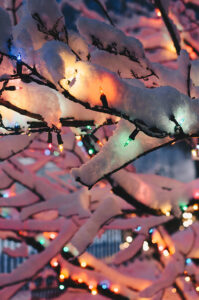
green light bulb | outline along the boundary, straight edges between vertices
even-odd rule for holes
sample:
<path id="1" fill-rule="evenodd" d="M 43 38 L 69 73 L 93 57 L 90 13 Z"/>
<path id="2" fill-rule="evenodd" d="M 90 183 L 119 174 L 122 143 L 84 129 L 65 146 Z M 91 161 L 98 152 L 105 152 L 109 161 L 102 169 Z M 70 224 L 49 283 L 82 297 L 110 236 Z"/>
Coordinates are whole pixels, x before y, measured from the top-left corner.
<path id="1" fill-rule="evenodd" d="M 91 147 L 88 151 L 88 152 L 90 155 L 94 154 L 94 151 Z"/>
<path id="2" fill-rule="evenodd" d="M 64 252 L 68 252 L 69 250 L 69 249 L 66 245 L 63 249 Z"/>
<path id="3" fill-rule="evenodd" d="M 60 286 L 59 284 L 59 289 L 62 290 L 64 290 L 65 287 L 62 283 Z"/>
<path id="4" fill-rule="evenodd" d="M 128 146 L 128 144 L 131 143 L 129 142 L 133 140 L 130 138 L 128 138 L 128 139 L 124 145 L 124 147 Z"/>

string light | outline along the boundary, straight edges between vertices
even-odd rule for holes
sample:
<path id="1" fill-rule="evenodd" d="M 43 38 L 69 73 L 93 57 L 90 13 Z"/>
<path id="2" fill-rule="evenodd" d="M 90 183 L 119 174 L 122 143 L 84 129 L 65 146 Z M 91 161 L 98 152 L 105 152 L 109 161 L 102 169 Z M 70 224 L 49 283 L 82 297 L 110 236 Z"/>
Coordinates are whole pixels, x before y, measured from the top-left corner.
<path id="1" fill-rule="evenodd" d="M 109 288 L 110 286 L 110 284 L 108 280 L 104 280 L 100 282 L 100 284 L 102 288 L 103 290 L 104 288 L 104 290 Z"/>
<path id="2" fill-rule="evenodd" d="M 193 207 L 194 210 L 198 210 L 199 208 L 198 204 L 194 204 Z"/>
<path id="3" fill-rule="evenodd" d="M 186 282 L 190 282 L 191 278 L 188 276 L 186 276 L 185 279 Z"/>
<path id="4" fill-rule="evenodd" d="M 84 146 L 83 145 L 83 142 L 82 141 L 78 141 L 77 145 L 80 147 Z"/>
<path id="5" fill-rule="evenodd" d="M 119 288 L 116 286 L 112 286 L 111 288 L 111 292 L 112 291 L 115 293 L 119 293 Z"/>
<path id="6" fill-rule="evenodd" d="M 186 213 L 182 213 L 184 214 L 182 215 L 184 219 L 191 219 L 192 217 L 192 213 L 188 212 L 184 212 Z"/>
<path id="7" fill-rule="evenodd" d="M 135 231 L 139 232 L 141 230 L 141 226 L 137 226 L 137 228 L 135 228 Z"/>
<path id="8" fill-rule="evenodd" d="M 199 286 L 196 286 L 196 291 L 199 292 Z"/>
<path id="9" fill-rule="evenodd" d="M 186 260 L 186 264 L 191 264 L 192 263 L 192 259 L 191 258 L 187 258 Z"/>
<path id="10" fill-rule="evenodd" d="M 154 228 L 150 228 L 152 229 L 149 229 L 149 234 L 152 234 L 154 232 Z"/>
<path id="11" fill-rule="evenodd" d="M 60 274 L 59 278 L 62 282 L 65 278 L 64 274 Z"/>
<path id="12" fill-rule="evenodd" d="M 120 246 L 120 250 L 123 250 L 129 247 L 129 243 L 127 242 L 123 242 L 125 243 L 120 244 L 119 248 Z"/>
<path id="13" fill-rule="evenodd" d="M 21 54 L 19 52 L 17 56 L 17 61 L 21 61 Z"/>
<path id="14" fill-rule="evenodd" d="M 131 243 L 133 240 L 132 236 L 127 236 L 126 238 L 126 242 Z"/>
<path id="15" fill-rule="evenodd" d="M 88 151 L 89 155 L 93 155 L 94 153 L 94 149 L 90 148 Z"/>
<path id="16" fill-rule="evenodd" d="M 60 286 L 59 284 L 59 289 L 62 290 L 66 289 L 65 288 L 65 287 L 62 283 Z"/>
<path id="17" fill-rule="evenodd" d="M 161 13 L 159 9 L 157 7 L 155 10 L 157 16 L 160 17 L 161 17 Z"/>
<path id="18" fill-rule="evenodd" d="M 97 295 L 98 291 L 97 293 L 97 289 L 92 289 L 91 292 L 92 295 Z"/>
<path id="19" fill-rule="evenodd" d="M 50 150 L 49 149 L 45 149 L 44 152 L 45 155 L 48 156 L 51 154 Z"/>
<path id="20" fill-rule="evenodd" d="M 186 211 L 188 207 L 186 204 L 182 204 L 182 203 L 178 206 L 180 206 L 181 210 Z"/>
<path id="21" fill-rule="evenodd" d="M 196 149 L 192 149 L 191 152 L 193 158 L 196 158 L 197 156 L 197 150 Z"/>
<path id="22" fill-rule="evenodd" d="M 52 147 L 52 134 L 50 130 L 48 133 L 48 139 L 47 144 L 48 142 L 48 147 L 51 151 Z"/>
<path id="23" fill-rule="evenodd" d="M 21 55 L 22 54 L 18 53 L 17 58 L 17 65 L 16 63 L 17 70 L 17 74 L 20 75 L 22 74 L 22 64 Z"/>
<path id="24" fill-rule="evenodd" d="M 183 222 L 183 224 L 184 227 L 190 227 L 188 226 L 192 225 L 193 221 L 190 219 L 189 219 Z"/>
<path id="25" fill-rule="evenodd" d="M 125 148 L 130 142 L 130 141 L 134 140 L 136 136 L 139 132 L 139 129 L 136 128 L 130 135 L 127 141 L 124 145 Z"/>
<path id="26" fill-rule="evenodd" d="M 128 146 L 129 144 L 132 140 L 131 138 L 127 138 L 129 139 L 125 142 L 124 147 Z"/>
<path id="27" fill-rule="evenodd" d="M 102 289 L 107 289 L 107 285 L 105 284 L 103 284 L 101 285 Z"/>
<path id="28" fill-rule="evenodd" d="M 63 145 L 63 141 L 60 133 L 58 131 L 57 135 L 57 139 L 59 147 L 60 152 L 62 152 L 64 148 Z"/>
<path id="29" fill-rule="evenodd" d="M 58 151 L 55 151 L 53 152 L 54 156 L 58 157 L 60 154 Z"/>
<path id="30" fill-rule="evenodd" d="M 144 251 L 148 251 L 149 250 L 149 246 L 147 241 L 144 241 L 143 244 L 143 249 Z"/>
<path id="31" fill-rule="evenodd" d="M 82 268 L 86 268 L 87 265 L 85 261 L 82 261 L 80 264 Z"/>
<path id="32" fill-rule="evenodd" d="M 80 135 L 77 135 L 76 138 L 77 141 L 80 141 L 82 139 Z"/>
<path id="33" fill-rule="evenodd" d="M 99 140 L 98 139 L 97 143 L 101 148 L 103 145 L 103 143 Z"/>
<path id="34" fill-rule="evenodd" d="M 69 249 L 66 245 L 63 249 L 63 251 L 67 253 L 68 251 L 69 253 Z"/>
<path id="35" fill-rule="evenodd" d="M 53 267 L 57 267 L 58 266 L 58 262 L 57 259 L 52 259 L 50 263 L 51 266 Z"/>
<path id="36" fill-rule="evenodd" d="M 94 286 L 92 283 L 90 284 L 88 285 L 90 286 L 88 286 L 90 290 L 92 290 Z"/>
<path id="37" fill-rule="evenodd" d="M 57 235 L 57 233 L 50 233 L 50 237 L 51 239 L 55 239 Z"/>
<path id="38" fill-rule="evenodd" d="M 167 257 L 170 255 L 168 250 L 166 248 L 163 252 L 163 254 L 166 258 Z"/>
<path id="39" fill-rule="evenodd" d="M 59 147 L 59 151 L 62 152 L 64 148 L 62 143 L 61 145 L 60 143 Z"/>

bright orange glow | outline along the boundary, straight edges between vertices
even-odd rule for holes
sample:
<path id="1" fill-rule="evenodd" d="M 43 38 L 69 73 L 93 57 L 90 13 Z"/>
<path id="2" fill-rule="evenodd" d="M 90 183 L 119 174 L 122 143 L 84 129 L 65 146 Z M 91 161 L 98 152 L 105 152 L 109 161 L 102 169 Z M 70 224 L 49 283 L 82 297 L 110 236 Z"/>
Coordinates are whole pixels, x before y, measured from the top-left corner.
<path id="1" fill-rule="evenodd" d="M 65 279 L 69 277 L 69 271 L 68 270 L 64 268 L 65 269 L 62 269 L 59 277 L 60 281 L 64 281 Z"/>
<path id="2" fill-rule="evenodd" d="M 196 53 L 192 51 L 190 54 L 190 58 L 193 60 L 197 58 L 197 54 Z"/>
<path id="3" fill-rule="evenodd" d="M 160 17 L 161 17 L 161 13 L 159 9 L 157 7 L 155 10 L 157 16 Z"/>
<path id="4" fill-rule="evenodd" d="M 79 141 L 82 139 L 80 135 L 78 136 L 76 136 L 76 140 Z"/>
<path id="5" fill-rule="evenodd" d="M 57 235 L 57 233 L 55 232 L 45 232 L 43 233 L 44 237 L 45 237 L 49 239 L 55 239 Z"/>
<path id="6" fill-rule="evenodd" d="M 188 45 L 186 45 L 186 49 L 188 53 L 191 53 L 192 52 L 192 48 Z"/>
<path id="7" fill-rule="evenodd" d="M 64 274 L 61 273 L 59 277 L 60 281 L 64 281 L 65 278 Z"/>
<path id="8" fill-rule="evenodd" d="M 194 204 L 193 207 L 194 210 L 198 210 L 199 208 L 198 204 Z"/>
<path id="9" fill-rule="evenodd" d="M 102 142 L 98 140 L 97 143 L 99 146 L 103 146 Z"/>
<path id="10" fill-rule="evenodd" d="M 61 272 L 64 276 L 66 278 L 70 277 L 69 276 L 69 271 L 65 268 L 61 270 Z"/>
<path id="11" fill-rule="evenodd" d="M 176 49 L 172 41 L 168 43 L 167 48 L 168 50 L 174 53 L 176 53 Z"/>
<path id="12" fill-rule="evenodd" d="M 81 283 L 83 282 L 83 279 L 82 278 L 78 278 L 78 282 Z"/>
<path id="13" fill-rule="evenodd" d="M 80 265 L 81 265 L 82 268 L 85 268 L 87 265 L 85 261 L 82 261 Z"/>
<path id="14" fill-rule="evenodd" d="M 118 286 L 112 286 L 111 289 L 111 291 L 115 293 L 119 293 L 119 289 Z"/>
<path id="15" fill-rule="evenodd" d="M 57 267 L 58 266 L 58 262 L 56 258 L 55 258 L 50 261 L 50 265 L 53 267 Z"/>
<path id="16" fill-rule="evenodd" d="M 102 88 L 100 86 L 100 93 L 101 95 L 105 93 L 104 92 Z"/>
<path id="17" fill-rule="evenodd" d="M 92 289 L 91 292 L 92 295 L 96 295 L 98 293 L 96 289 Z"/>
<path id="18" fill-rule="evenodd" d="M 107 74 L 104 74 L 102 78 L 102 86 L 103 91 L 106 96 L 108 103 L 114 103 L 117 98 L 118 91 L 117 90 L 117 83 L 116 79 L 111 76 Z"/>

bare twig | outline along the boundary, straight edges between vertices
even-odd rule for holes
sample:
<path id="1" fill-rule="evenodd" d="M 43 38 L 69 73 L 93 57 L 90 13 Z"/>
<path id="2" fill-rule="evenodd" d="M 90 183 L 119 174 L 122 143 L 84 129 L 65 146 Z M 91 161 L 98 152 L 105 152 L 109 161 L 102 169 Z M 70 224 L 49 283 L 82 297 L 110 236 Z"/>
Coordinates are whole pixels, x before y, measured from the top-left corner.
<path id="1" fill-rule="evenodd" d="M 156 7 L 160 10 L 161 14 L 162 17 L 165 24 L 170 35 L 176 50 L 176 51 L 179 56 L 181 48 L 177 37 L 171 22 L 161 2 L 161 0 L 154 0 Z"/>
<path id="2" fill-rule="evenodd" d="M 94 0 L 100 7 L 107 18 L 112 26 L 115 26 L 111 18 L 106 10 L 99 0 Z"/>

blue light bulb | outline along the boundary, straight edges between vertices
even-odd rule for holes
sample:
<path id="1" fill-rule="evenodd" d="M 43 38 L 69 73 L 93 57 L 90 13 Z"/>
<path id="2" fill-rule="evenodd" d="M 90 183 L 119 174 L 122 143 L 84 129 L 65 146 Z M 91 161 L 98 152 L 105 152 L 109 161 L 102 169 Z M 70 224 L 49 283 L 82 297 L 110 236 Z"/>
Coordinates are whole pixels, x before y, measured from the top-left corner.
<path id="1" fill-rule="evenodd" d="M 21 61 L 21 54 L 19 52 L 17 56 L 17 61 Z"/>

